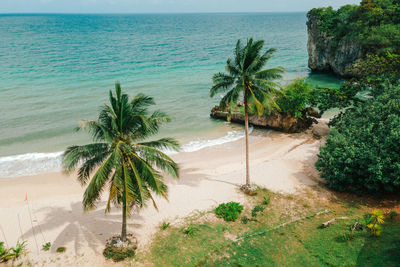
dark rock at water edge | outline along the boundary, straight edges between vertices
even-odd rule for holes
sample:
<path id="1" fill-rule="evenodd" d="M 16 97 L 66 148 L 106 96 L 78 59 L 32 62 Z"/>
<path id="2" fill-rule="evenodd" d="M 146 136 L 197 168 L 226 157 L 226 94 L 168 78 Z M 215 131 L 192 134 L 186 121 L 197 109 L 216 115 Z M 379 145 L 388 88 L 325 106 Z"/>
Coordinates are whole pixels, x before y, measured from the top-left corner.
<path id="1" fill-rule="evenodd" d="M 312 118 L 312 114 L 317 117 L 318 112 L 312 109 L 308 109 L 304 111 L 302 118 L 296 118 L 290 115 L 274 112 L 269 115 L 249 115 L 249 123 L 255 126 L 265 128 L 271 129 L 287 133 L 296 133 L 304 131 L 310 127 L 314 123 L 318 123 L 316 119 Z M 215 106 L 212 110 L 210 116 L 215 119 L 218 119 L 228 121 L 228 112 L 220 111 L 219 106 Z M 234 123 L 244 124 L 244 114 L 237 112 L 231 114 L 230 121 Z"/>

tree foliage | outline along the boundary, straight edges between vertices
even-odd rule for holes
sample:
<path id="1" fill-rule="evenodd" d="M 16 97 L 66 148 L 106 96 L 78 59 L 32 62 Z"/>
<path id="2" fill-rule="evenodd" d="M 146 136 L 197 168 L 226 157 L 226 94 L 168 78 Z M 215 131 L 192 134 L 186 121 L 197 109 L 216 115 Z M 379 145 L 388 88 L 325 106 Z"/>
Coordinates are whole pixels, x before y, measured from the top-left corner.
<path id="1" fill-rule="evenodd" d="M 397 0 L 363 0 L 359 6 L 353 5 L 346 5 L 335 11 L 332 7 L 324 8 L 314 8 L 308 14 L 317 17 L 319 28 L 329 36 L 333 37 L 334 41 L 338 42 L 343 38 L 349 38 L 358 40 L 361 44 L 366 52 L 371 54 L 390 52 L 400 54 L 400 2 Z"/>
<path id="2" fill-rule="evenodd" d="M 225 203 L 221 204 L 216 208 L 215 212 L 217 216 L 217 217 L 222 218 L 226 221 L 236 221 L 243 209 L 243 207 L 240 203 L 236 202 L 228 202 L 230 203 Z"/>
<path id="3" fill-rule="evenodd" d="M 293 116 L 297 118 L 302 118 L 304 111 L 310 103 L 313 90 L 313 88 L 308 84 L 305 79 L 297 79 L 291 83 L 282 90 L 282 94 L 278 95 L 276 101 L 280 111 Z"/>
<path id="4" fill-rule="evenodd" d="M 378 194 L 389 192 L 400 192 L 400 81 L 393 83 L 387 81 L 378 85 L 371 90 L 371 98 L 362 102 L 355 103 L 340 115 L 340 119 L 335 121 L 334 126 L 327 140 L 326 145 L 321 148 L 316 166 L 321 172 L 321 177 L 325 178 L 331 188 L 342 191 L 346 190 L 361 194 L 367 192 Z"/>
<path id="5" fill-rule="evenodd" d="M 278 108 L 275 101 L 275 95 L 279 94 L 280 85 L 275 80 L 281 78 L 284 71 L 283 67 L 278 67 L 267 69 L 265 67 L 277 49 L 271 48 L 263 52 L 264 40 L 254 40 L 250 37 L 245 45 L 238 39 L 233 57 L 227 60 L 224 73 L 223 71 L 212 76 L 213 84 L 210 90 L 210 98 L 220 93 L 225 93 L 220 102 L 220 107 L 222 110 L 229 109 L 228 119 L 230 118 L 231 112 L 237 105 L 241 96 L 243 97 L 245 120 L 246 167 L 246 187 L 250 189 L 249 153 L 248 136 L 248 119 L 249 109 L 254 109 L 260 116 L 264 111 L 265 107 L 274 107 Z"/>
<path id="6" fill-rule="evenodd" d="M 219 93 L 225 93 L 220 102 L 220 106 L 223 110 L 227 107 L 231 109 L 236 106 L 241 96 L 245 97 L 246 90 L 248 93 L 247 99 L 249 106 L 253 106 L 258 114 L 262 114 L 265 107 L 277 107 L 273 97 L 279 93 L 280 85 L 275 80 L 280 79 L 284 70 L 282 67 L 278 67 L 267 69 L 263 69 L 276 51 L 276 49 L 271 48 L 262 53 L 264 43 L 263 39 L 254 41 L 251 37 L 244 46 L 238 39 L 234 53 L 234 57 L 227 60 L 225 69 L 225 73 L 221 72 L 214 75 L 212 79 L 214 84 L 210 90 L 210 96 L 213 97 Z"/>
<path id="7" fill-rule="evenodd" d="M 156 134 L 163 123 L 170 121 L 170 117 L 159 110 L 149 114 L 148 107 L 155 104 L 153 98 L 140 94 L 130 100 L 127 94 L 122 93 L 120 83 L 115 84 L 115 94 L 110 90 L 109 95 L 110 105 L 105 104 L 101 109 L 97 120 L 81 122 L 77 130 L 87 130 L 92 136 L 94 143 L 81 146 L 69 146 L 63 155 L 63 168 L 67 173 L 78 169 L 78 179 L 82 185 L 87 185 L 83 199 L 83 206 L 85 210 L 94 209 L 101 198 L 101 194 L 107 187 L 109 194 L 106 211 L 110 210 L 112 204 L 123 207 L 123 216 L 122 239 L 126 238 L 126 217 L 134 207 L 141 207 L 150 199 L 156 208 L 152 193 L 166 197 L 167 187 L 163 180 L 162 171 L 168 172 L 174 177 L 178 177 L 178 165 L 169 157 L 161 149 L 179 150 L 179 144 L 173 138 L 164 138 L 154 141 L 145 142 L 144 139 Z"/>

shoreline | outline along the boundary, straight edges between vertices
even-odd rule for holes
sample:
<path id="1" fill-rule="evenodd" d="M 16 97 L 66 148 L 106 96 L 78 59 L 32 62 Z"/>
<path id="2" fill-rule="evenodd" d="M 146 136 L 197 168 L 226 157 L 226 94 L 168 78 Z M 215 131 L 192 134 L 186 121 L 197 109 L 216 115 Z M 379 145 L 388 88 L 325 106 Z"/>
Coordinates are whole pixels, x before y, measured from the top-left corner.
<path id="1" fill-rule="evenodd" d="M 0 180 L 21 178 L 45 174 L 61 172 L 61 157 L 64 151 L 58 151 L 56 152 L 34 152 L 0 157 Z M 168 155 L 173 155 L 178 153 L 193 152 L 209 147 L 216 146 L 238 140 L 244 137 L 244 131 L 237 129 L 242 126 L 235 125 L 227 129 L 222 128 L 218 131 L 222 131 L 225 135 L 211 139 L 199 138 L 189 141 L 181 146 L 181 151 L 177 152 L 173 151 L 165 151 Z M 215 135 L 215 131 L 213 131 L 212 137 Z"/>
<path id="2" fill-rule="evenodd" d="M 120 232 L 121 224 L 120 210 L 113 207 L 110 214 L 104 214 L 104 208 L 107 194 L 104 194 L 96 210 L 84 213 L 81 204 L 84 190 L 73 175 L 68 177 L 60 173 L 50 173 L 33 176 L 0 179 L 0 224 L 9 244 L 14 245 L 18 239 L 28 241 L 29 254 L 28 258 L 38 262 L 53 260 L 59 255 L 54 252 L 58 246 L 67 246 L 67 251 L 60 261 L 61 265 L 81 265 L 85 266 L 96 265 L 103 266 L 109 264 L 102 255 L 106 239 Z M 153 206 L 149 205 L 133 215 L 128 221 L 128 230 L 139 238 L 139 249 L 144 249 L 149 243 L 163 221 L 168 221 L 173 224 L 197 211 L 208 211 L 220 203 L 234 200 L 240 202 L 244 202 L 244 195 L 238 193 L 238 187 L 244 182 L 244 138 L 240 140 L 204 148 L 194 152 L 181 152 L 171 156 L 181 165 L 181 177 L 178 181 L 166 176 L 166 180 L 169 190 L 168 201 L 159 197 L 155 197 L 159 211 L 155 210 Z M 322 141 L 313 139 L 311 132 L 296 134 L 286 134 L 275 132 L 266 135 L 264 131 L 253 131 L 250 140 L 250 149 L 252 182 L 273 191 L 294 195 L 301 188 L 318 184 L 313 165 Z M 49 252 L 40 251 L 41 245 L 51 241 L 52 247 Z M 24 200 L 28 195 L 28 201 Z"/>

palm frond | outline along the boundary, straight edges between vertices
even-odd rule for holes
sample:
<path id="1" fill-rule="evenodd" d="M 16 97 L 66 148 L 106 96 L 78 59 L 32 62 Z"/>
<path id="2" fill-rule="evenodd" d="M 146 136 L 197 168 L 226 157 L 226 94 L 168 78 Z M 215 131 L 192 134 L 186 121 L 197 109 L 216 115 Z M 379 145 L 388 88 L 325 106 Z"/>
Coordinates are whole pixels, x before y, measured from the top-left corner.
<path id="1" fill-rule="evenodd" d="M 228 75 L 224 73 L 216 73 L 212 78 L 213 81 L 213 85 L 211 89 L 210 90 L 210 96 L 213 97 L 217 94 L 217 93 L 226 91 L 228 89 L 234 84 L 235 80 L 236 79 L 232 76 Z"/>
<path id="2" fill-rule="evenodd" d="M 95 208 L 98 200 L 100 199 L 104 186 L 109 179 L 115 165 L 119 158 L 114 151 L 114 152 L 109 155 L 99 167 L 93 176 L 86 189 L 84 193 L 83 206 L 85 210 L 90 210 Z"/>
<path id="3" fill-rule="evenodd" d="M 179 169 L 178 164 L 173 161 L 170 157 L 161 151 L 155 148 L 148 146 L 139 144 L 135 146 L 135 150 L 137 150 L 140 155 L 140 157 L 150 164 L 155 166 L 163 171 L 164 171 L 168 172 L 171 176 L 176 178 L 179 177 Z"/>
<path id="4" fill-rule="evenodd" d="M 221 110 L 225 110 L 228 105 L 229 107 L 229 111 L 231 111 L 233 106 L 234 108 L 240 96 L 240 93 L 244 90 L 241 88 L 243 88 L 241 84 L 239 84 L 231 90 L 220 100 L 220 104 L 219 105 Z"/>
<path id="5" fill-rule="evenodd" d="M 180 145 L 178 141 L 176 139 L 172 138 L 161 138 L 161 139 L 148 142 L 142 142 L 138 144 L 141 145 L 151 147 L 160 150 L 166 150 L 179 151 L 180 149 Z"/>
<path id="6" fill-rule="evenodd" d="M 273 80 L 282 78 L 282 74 L 283 74 L 285 70 L 284 68 L 279 66 L 279 67 L 272 68 L 260 71 L 256 73 L 255 78 L 258 79 L 269 80 Z"/>
<path id="7" fill-rule="evenodd" d="M 106 208 L 106 212 L 110 212 L 111 204 L 118 206 L 125 205 L 129 213 L 134 206 L 142 207 L 147 201 L 151 199 L 156 208 L 156 204 L 150 192 L 162 195 L 166 198 L 167 187 L 163 181 L 161 171 L 166 171 L 174 177 L 179 177 L 179 169 L 177 164 L 169 157 L 159 149 L 179 150 L 179 143 L 174 139 L 168 138 L 136 144 L 136 142 L 157 133 L 162 124 L 171 121 L 170 117 L 160 111 L 149 112 L 148 107 L 155 104 L 153 98 L 139 93 L 130 101 L 127 94 L 123 93 L 120 84 L 116 83 L 114 92 L 109 91 L 109 105 L 102 106 L 97 120 L 80 122 L 78 130 L 87 130 L 92 136 L 93 140 L 102 140 L 100 142 L 83 146 L 70 146 L 63 155 L 63 170 L 69 173 L 79 167 L 78 174 L 78 180 L 83 184 L 87 184 L 83 199 L 84 210 L 94 209 L 106 184 L 109 184 L 109 194 Z"/>
<path id="8" fill-rule="evenodd" d="M 107 154 L 109 150 L 109 145 L 105 143 L 94 143 L 90 144 L 81 146 L 69 146 L 66 150 L 62 155 L 62 167 L 64 172 L 69 173 L 75 170 L 79 164 L 83 161 L 92 159 L 96 158 L 97 159 L 104 158 Z"/>

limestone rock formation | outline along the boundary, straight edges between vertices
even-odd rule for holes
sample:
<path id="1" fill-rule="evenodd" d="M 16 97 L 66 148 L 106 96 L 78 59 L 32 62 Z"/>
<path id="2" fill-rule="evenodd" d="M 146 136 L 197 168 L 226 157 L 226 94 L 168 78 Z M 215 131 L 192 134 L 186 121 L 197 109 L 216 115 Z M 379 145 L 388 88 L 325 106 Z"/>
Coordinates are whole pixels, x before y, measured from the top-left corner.
<path id="1" fill-rule="evenodd" d="M 318 25 L 318 18 L 309 13 L 307 25 L 308 31 L 308 45 L 307 45 L 309 57 L 308 65 L 311 70 L 317 72 L 333 73 L 339 76 L 346 77 L 350 77 L 354 76 L 350 68 L 355 61 L 363 56 L 362 46 L 356 41 L 351 39 L 343 38 L 340 40 L 334 40 L 334 38 L 321 31 Z"/>
<path id="2" fill-rule="evenodd" d="M 249 115 L 249 123 L 255 126 L 273 129 L 276 130 L 288 133 L 292 133 L 301 132 L 309 128 L 314 122 L 318 122 L 313 118 L 307 116 L 308 111 L 305 111 L 303 118 L 296 118 L 285 114 L 274 112 L 267 116 L 267 115 L 258 116 L 256 115 Z M 228 112 L 220 111 L 219 106 L 215 106 L 212 110 L 210 116 L 213 118 L 228 121 Z M 232 112 L 230 122 L 244 124 L 244 114 L 238 113 L 233 113 Z"/>

